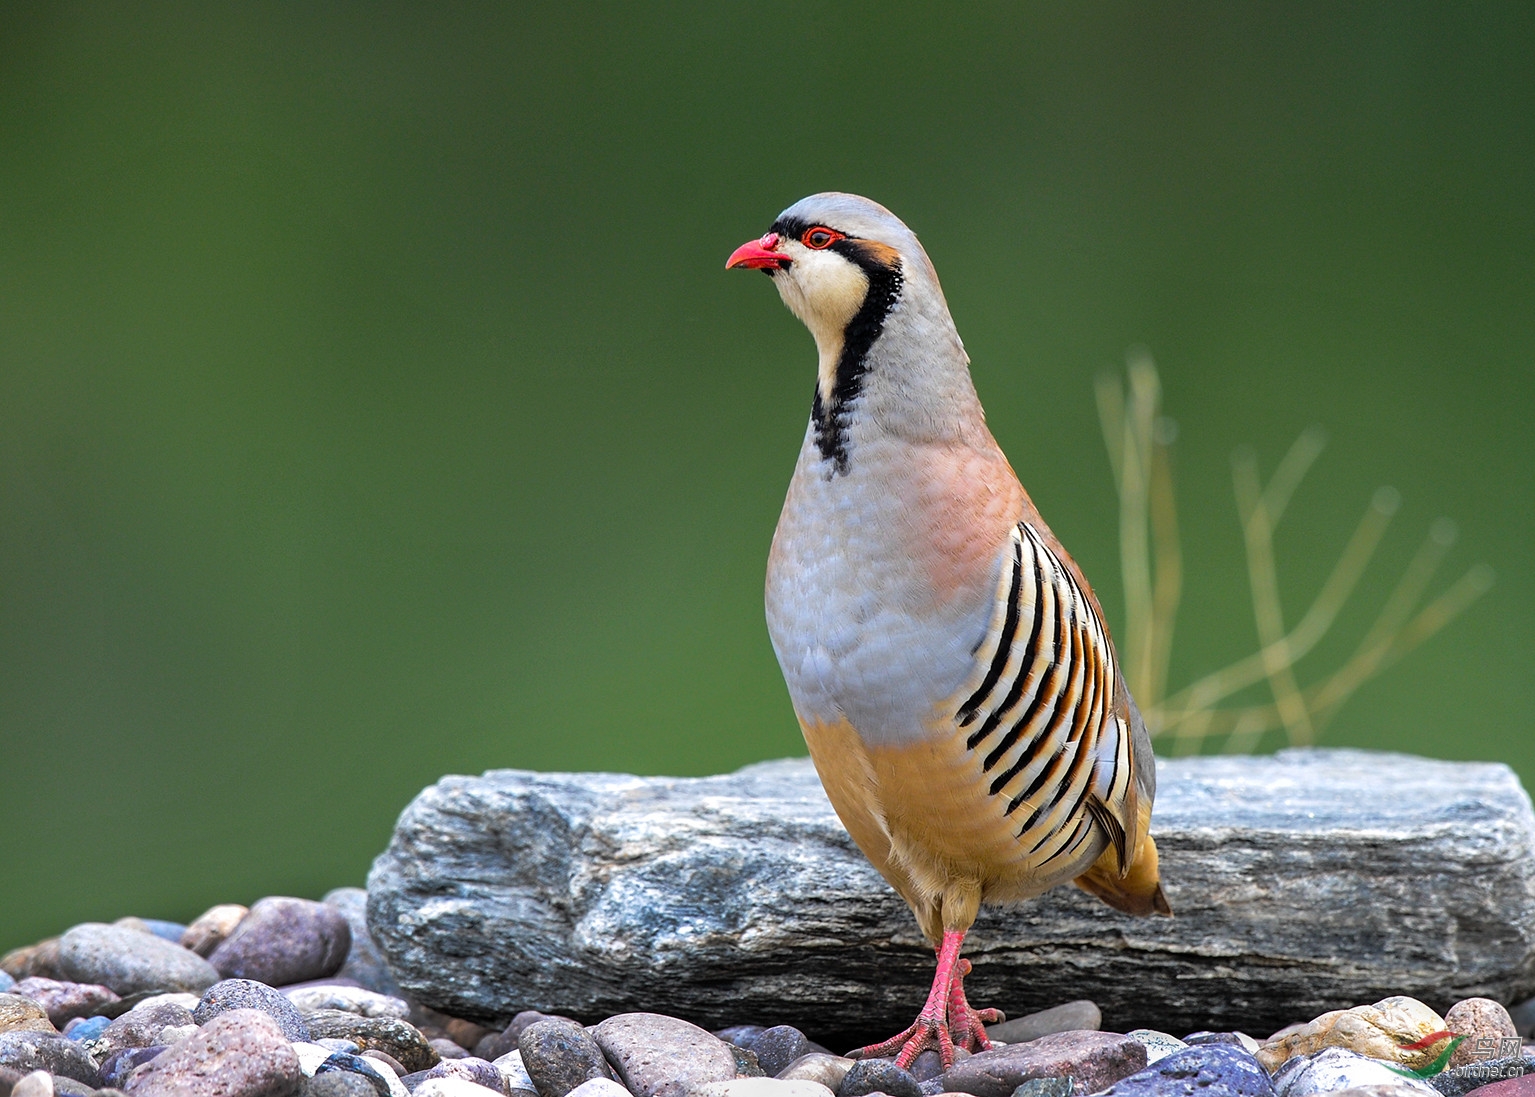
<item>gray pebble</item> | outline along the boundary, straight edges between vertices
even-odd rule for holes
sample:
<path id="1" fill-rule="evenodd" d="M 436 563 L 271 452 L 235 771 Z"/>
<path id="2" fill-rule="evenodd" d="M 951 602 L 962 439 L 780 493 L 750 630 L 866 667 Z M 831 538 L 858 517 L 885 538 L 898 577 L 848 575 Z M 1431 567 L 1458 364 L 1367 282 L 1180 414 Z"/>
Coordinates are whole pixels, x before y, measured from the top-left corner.
<path id="1" fill-rule="evenodd" d="M 606 1079 L 594 1079 L 584 1083 L 571 1092 L 567 1097 L 630 1097 L 629 1092 L 617 1082 Z"/>
<path id="2" fill-rule="evenodd" d="M 1315 1053 L 1293 1056 L 1281 1065 L 1272 1075 L 1272 1084 L 1280 1097 L 1300 1097 L 1369 1085 L 1398 1085 L 1430 1093 L 1436 1093 L 1428 1083 L 1398 1074 L 1383 1062 L 1342 1047 L 1329 1047 Z"/>
<path id="3" fill-rule="evenodd" d="M 195 1035 L 170 1048 L 130 1076 L 124 1088 L 133 1097 L 227 1097 L 236 1093 L 242 1097 L 288 1097 L 299 1092 L 305 1083 L 299 1059 L 275 1019 L 257 1010 L 234 1010 L 215 1017 Z"/>
<path id="4" fill-rule="evenodd" d="M 162 1034 L 167 1028 L 178 1028 L 196 1022 L 189 1010 L 171 1002 L 149 1003 L 129 1011 L 111 1022 L 98 1038 L 91 1042 L 91 1052 L 99 1058 L 113 1051 L 125 1048 L 141 1048 L 165 1044 Z"/>
<path id="5" fill-rule="evenodd" d="M 333 907 L 313 901 L 287 897 L 268 897 L 257 902 L 226 940 L 210 954 L 208 961 L 223 977 L 255 980 L 275 987 L 331 976 L 343 965 L 351 945 L 351 929 L 345 917 Z"/>
<path id="6" fill-rule="evenodd" d="M 459 1078 L 486 1087 L 500 1093 L 506 1093 L 509 1089 L 505 1075 L 493 1064 L 477 1057 L 470 1057 L 465 1059 L 445 1060 L 429 1070 L 406 1076 L 405 1085 L 414 1092 L 421 1082 L 437 1078 Z"/>
<path id="7" fill-rule="evenodd" d="M 1186 1048 L 1161 1058 L 1145 1069 L 1118 1081 L 1104 1091 L 1105 1097 L 1164 1097 L 1168 1093 L 1197 1092 L 1204 1097 L 1273 1097 L 1274 1089 L 1268 1074 L 1253 1055 L 1238 1045 L 1217 1040 Z"/>
<path id="8" fill-rule="evenodd" d="M 0 993 L 6 993 L 13 987 L 16 981 L 11 975 L 0 969 Z"/>
<path id="9" fill-rule="evenodd" d="M 176 944 L 154 935 L 129 928 L 92 923 L 72 927 L 60 940 L 58 948 L 58 968 L 68 981 L 106 986 L 119 996 L 126 996 L 147 991 L 178 991 L 199 994 L 218 980 L 218 972 L 207 961 Z"/>
<path id="10" fill-rule="evenodd" d="M 518 1043 L 524 1067 L 534 1083 L 540 1097 L 563 1097 L 583 1082 L 599 1077 L 612 1078 L 602 1050 L 583 1026 L 570 1021 L 544 1020 L 529 1026 L 521 1033 Z"/>
<path id="11" fill-rule="evenodd" d="M 986 1029 L 989 1038 L 1010 1044 L 1029 1041 L 1057 1032 L 1100 1029 L 1102 1020 L 1100 1008 L 1090 1000 L 1083 999 L 1069 1002 L 992 1025 Z"/>
<path id="12" fill-rule="evenodd" d="M 767 1076 L 755 1052 L 727 1042 L 726 1046 L 734 1057 L 736 1066 L 736 1073 L 738 1077 L 756 1077 Z"/>
<path id="13" fill-rule="evenodd" d="M 426 1070 L 435 1065 L 441 1058 L 417 1029 L 408 1022 L 392 1018 L 369 1018 L 334 1010 L 321 1010 L 306 1015 L 306 1020 L 315 1039 L 338 1038 L 351 1040 L 364 1050 L 375 1049 L 388 1053 L 411 1072 Z"/>
<path id="14" fill-rule="evenodd" d="M 303 986 L 285 988 L 281 991 L 300 1011 L 305 1013 L 323 1009 L 340 1010 L 370 1017 L 391 1017 L 403 1020 L 409 1019 L 410 1007 L 406 1000 L 359 987 L 337 984 L 312 984 Z"/>
<path id="15" fill-rule="evenodd" d="M 821 1052 L 812 1052 L 797 1060 L 777 1075 L 779 1079 L 814 1081 L 835 1091 L 854 1063 L 852 1059 Z"/>
<path id="16" fill-rule="evenodd" d="M 471 1052 L 465 1049 L 452 1039 L 447 1037 L 434 1036 L 428 1040 L 429 1045 L 437 1052 L 442 1059 L 454 1060 L 467 1058 L 471 1056 Z"/>
<path id="17" fill-rule="evenodd" d="M 1168 1055 L 1184 1049 L 1190 1045 L 1168 1033 L 1147 1029 L 1136 1029 L 1126 1034 L 1146 1047 L 1148 1066 Z"/>
<path id="18" fill-rule="evenodd" d="M 893 1060 L 876 1058 L 856 1061 L 846 1074 L 836 1090 L 836 1097 L 865 1097 L 869 1094 L 878 1093 L 887 1094 L 891 1097 L 923 1097 L 923 1093 L 915 1077 L 905 1070 L 897 1066 Z"/>
<path id="19" fill-rule="evenodd" d="M 11 1097 L 54 1097 L 55 1090 L 52 1076 L 42 1070 L 37 1070 L 26 1075 L 15 1082 L 11 1090 Z"/>
<path id="20" fill-rule="evenodd" d="M 322 901 L 340 913 L 348 923 L 351 935 L 351 948 L 338 975 L 354 980 L 364 988 L 396 998 L 404 997 L 403 992 L 394 979 L 381 952 L 372 939 L 367 927 L 366 916 L 367 893 L 364 889 L 353 887 L 336 888 L 325 895 Z"/>
<path id="21" fill-rule="evenodd" d="M 739 1047 L 751 1049 L 757 1037 L 767 1029 L 760 1025 L 734 1025 L 714 1032 L 714 1035 L 718 1038 Z"/>
<path id="22" fill-rule="evenodd" d="M 609 1062 L 615 1067 L 624 1086 L 637 1097 L 684 1097 L 691 1087 L 708 1082 L 732 1080 L 735 1076 L 735 1060 L 726 1044 L 707 1031 L 680 1019 L 652 1013 L 626 1013 L 607 1018 L 596 1027 L 595 1038 Z"/>
<path id="23" fill-rule="evenodd" d="M 104 1085 L 110 1087 L 121 1087 L 134 1069 L 150 1061 L 167 1049 L 164 1045 L 145 1048 L 124 1048 L 110 1053 L 101 1060 L 100 1072 Z"/>
<path id="24" fill-rule="evenodd" d="M 340 1052 L 350 1054 L 360 1054 L 363 1050 L 360 1045 L 350 1039 L 336 1038 L 324 1038 L 313 1042 L 330 1052 Z"/>
<path id="25" fill-rule="evenodd" d="M 94 1087 L 101 1085 L 100 1075 L 95 1062 L 81 1045 L 57 1033 L 21 1030 L 0 1034 L 0 1065 L 14 1068 L 24 1073 L 39 1070 L 71 1078 Z"/>
<path id="26" fill-rule="evenodd" d="M 535 1011 L 523 1011 L 516 1014 L 512 1020 L 502 1032 L 489 1035 L 481 1039 L 473 1049 L 475 1056 L 494 1061 L 516 1050 L 521 1033 L 532 1024 L 551 1019 L 574 1022 L 571 1018 Z"/>
<path id="27" fill-rule="evenodd" d="M 1076 1030 L 1045 1035 L 1029 1042 L 1012 1044 L 958 1060 L 940 1079 L 948 1089 L 968 1092 L 981 1097 L 1009 1097 L 1022 1082 L 1041 1077 L 1072 1077 L 1080 1081 L 1086 1093 L 1095 1093 L 1147 1067 L 1146 1049 L 1140 1042 L 1123 1035 L 1092 1031 Z"/>
<path id="28" fill-rule="evenodd" d="M 787 1024 L 766 1029 L 756 1036 L 749 1050 L 754 1052 L 765 1074 L 775 1076 L 810 1050 L 808 1040 L 801 1031 Z"/>
<path id="29" fill-rule="evenodd" d="M 376 1049 L 368 1049 L 361 1052 L 362 1057 L 380 1062 L 398 1077 L 402 1077 L 407 1073 L 402 1064 L 387 1053 Z"/>
<path id="30" fill-rule="evenodd" d="M 201 1026 L 217 1016 L 235 1009 L 255 1009 L 267 1014 L 277 1021 L 285 1036 L 291 1041 L 308 1041 L 312 1038 L 309 1028 L 298 1008 L 286 997 L 266 984 L 246 979 L 227 979 L 215 984 L 206 990 L 192 1014 L 194 1021 Z"/>
<path id="31" fill-rule="evenodd" d="M 378 1092 L 371 1080 L 361 1075 L 343 1071 L 333 1071 L 322 1074 L 317 1073 L 313 1078 L 309 1079 L 303 1092 L 305 1097 L 378 1097 Z"/>
<path id="32" fill-rule="evenodd" d="M 1032 1079 L 1023 1083 L 1015 1089 L 1012 1097 L 1074 1097 L 1076 1090 L 1076 1082 L 1068 1076 L 1058 1078 L 1042 1078 Z"/>
<path id="33" fill-rule="evenodd" d="M 386 1070 L 382 1065 L 370 1061 L 359 1055 L 343 1052 L 335 1052 L 316 1068 L 314 1078 L 330 1073 L 348 1073 L 365 1079 L 374 1091 L 377 1097 L 391 1097 L 392 1089 L 384 1075 Z"/>

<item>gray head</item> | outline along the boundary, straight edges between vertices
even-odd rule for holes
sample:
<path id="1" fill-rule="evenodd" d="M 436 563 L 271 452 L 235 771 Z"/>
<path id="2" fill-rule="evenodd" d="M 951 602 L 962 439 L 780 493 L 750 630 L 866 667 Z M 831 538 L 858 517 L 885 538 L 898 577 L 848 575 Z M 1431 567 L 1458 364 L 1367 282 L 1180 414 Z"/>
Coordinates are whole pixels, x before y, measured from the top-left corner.
<path id="1" fill-rule="evenodd" d="M 813 334 L 819 354 L 818 384 L 813 414 L 821 454 L 843 472 L 847 469 L 849 424 L 853 409 L 867 386 L 883 377 L 888 391 L 904 396 L 907 408 L 884 399 L 875 413 L 893 429 L 951 420 L 955 401 L 974 401 L 965 356 L 933 268 L 919 240 L 903 222 L 879 203 L 854 194 L 827 192 L 806 197 L 783 211 L 767 234 L 738 248 L 727 261 L 727 268 L 760 269 L 772 277 L 783 301 Z"/>

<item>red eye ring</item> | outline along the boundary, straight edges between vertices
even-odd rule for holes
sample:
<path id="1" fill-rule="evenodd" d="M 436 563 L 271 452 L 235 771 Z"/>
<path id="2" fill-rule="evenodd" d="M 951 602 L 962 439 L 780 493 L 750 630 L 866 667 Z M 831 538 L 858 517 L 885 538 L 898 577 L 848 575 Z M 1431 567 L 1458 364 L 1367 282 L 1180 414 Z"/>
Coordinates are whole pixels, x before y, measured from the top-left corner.
<path id="1" fill-rule="evenodd" d="M 818 226 L 807 229 L 803 234 L 800 242 L 806 247 L 815 250 L 823 250 L 839 240 L 846 239 L 844 234 L 823 226 Z"/>

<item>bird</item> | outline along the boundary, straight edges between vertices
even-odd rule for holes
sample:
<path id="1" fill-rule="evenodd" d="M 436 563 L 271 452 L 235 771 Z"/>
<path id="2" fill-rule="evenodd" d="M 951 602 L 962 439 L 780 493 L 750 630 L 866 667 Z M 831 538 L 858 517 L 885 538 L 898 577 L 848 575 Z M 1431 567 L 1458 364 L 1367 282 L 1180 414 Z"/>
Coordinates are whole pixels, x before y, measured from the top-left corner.
<path id="1" fill-rule="evenodd" d="M 972 1008 L 963 989 L 972 967 L 961 948 L 982 904 L 1015 904 L 1069 881 L 1127 914 L 1171 914 L 1150 829 L 1156 775 L 1150 737 L 1125 682 L 1101 607 L 1081 570 L 1043 520 L 990 431 L 936 271 L 914 232 L 884 206 L 858 195 L 826 191 L 785 208 L 766 234 L 732 251 L 726 268 L 763 270 L 814 339 L 818 364 L 810 417 L 769 552 L 764 598 L 768 630 L 811 758 L 833 808 L 862 852 L 908 905 L 937 959 L 931 989 L 913 1025 L 890 1039 L 849 1053 L 855 1057 L 891 1057 L 903 1068 L 932 1048 L 947 1069 L 957 1053 L 991 1048 L 984 1026 L 1005 1019 L 1000 1010 Z"/>

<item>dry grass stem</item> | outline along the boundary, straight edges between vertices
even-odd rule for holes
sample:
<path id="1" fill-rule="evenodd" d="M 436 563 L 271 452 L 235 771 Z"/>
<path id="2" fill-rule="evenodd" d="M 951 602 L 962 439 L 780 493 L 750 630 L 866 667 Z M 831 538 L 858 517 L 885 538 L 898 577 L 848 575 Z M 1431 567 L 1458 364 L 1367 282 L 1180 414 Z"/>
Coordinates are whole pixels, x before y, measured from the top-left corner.
<path id="1" fill-rule="evenodd" d="M 1266 484 L 1261 483 L 1256 453 L 1245 447 L 1233 455 L 1233 483 L 1244 539 L 1259 650 L 1199 679 L 1169 696 L 1166 689 L 1175 619 L 1182 589 L 1182 568 L 1171 459 L 1176 427 L 1161 415 L 1161 387 L 1153 361 L 1143 350 L 1130 352 L 1125 378 L 1110 373 L 1097 379 L 1096 392 L 1100 419 L 1120 500 L 1121 561 L 1126 597 L 1124 663 L 1127 680 L 1153 735 L 1172 734 L 1176 754 L 1198 750 L 1205 740 L 1224 737 L 1225 751 L 1252 751 L 1265 733 L 1283 728 L 1291 745 L 1311 743 L 1358 687 L 1441 629 L 1490 588 L 1494 577 L 1487 565 L 1476 565 L 1425 607 L 1417 608 L 1456 535 L 1453 522 L 1438 519 L 1355 651 L 1344 664 L 1308 687 L 1301 687 L 1294 667 L 1329 632 L 1366 570 L 1401 500 L 1394 488 L 1378 488 L 1313 603 L 1289 631 L 1285 631 L 1273 542 L 1274 532 L 1296 490 L 1326 444 L 1322 430 L 1313 427 L 1301 433 Z M 1273 700 L 1265 704 L 1222 707 L 1222 701 L 1265 680 Z"/>

